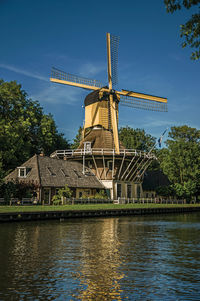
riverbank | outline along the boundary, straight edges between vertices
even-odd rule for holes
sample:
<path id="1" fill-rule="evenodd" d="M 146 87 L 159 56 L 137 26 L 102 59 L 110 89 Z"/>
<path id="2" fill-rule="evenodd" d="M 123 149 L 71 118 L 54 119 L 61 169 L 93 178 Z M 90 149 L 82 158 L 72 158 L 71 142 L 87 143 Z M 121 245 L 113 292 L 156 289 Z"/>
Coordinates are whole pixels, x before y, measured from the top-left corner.
<path id="1" fill-rule="evenodd" d="M 200 211 L 200 205 L 192 204 L 126 204 L 122 204 L 118 205 L 114 204 L 97 204 L 95 205 L 75 205 L 53 206 L 0 206 L 0 222 L 17 221 L 43 220 L 52 219 L 58 219 L 65 220 L 63 219 L 73 218 L 94 217 L 103 216 L 101 217 L 110 216 L 119 216 L 136 215 L 157 214 L 178 213 L 191 212 L 195 212 Z"/>

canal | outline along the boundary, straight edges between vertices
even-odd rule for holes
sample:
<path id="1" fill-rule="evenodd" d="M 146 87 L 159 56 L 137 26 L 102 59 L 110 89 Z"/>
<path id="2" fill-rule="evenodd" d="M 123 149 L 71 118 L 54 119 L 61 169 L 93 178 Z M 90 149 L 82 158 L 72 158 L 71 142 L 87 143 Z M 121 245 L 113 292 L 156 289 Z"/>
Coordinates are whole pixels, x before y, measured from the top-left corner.
<path id="1" fill-rule="evenodd" d="M 175 214 L 133 217 L 72 219 L 64 221 L 22 222 L 0 224 L 0 300 L 116 300 L 200 300 L 200 212 L 187 214 Z"/>

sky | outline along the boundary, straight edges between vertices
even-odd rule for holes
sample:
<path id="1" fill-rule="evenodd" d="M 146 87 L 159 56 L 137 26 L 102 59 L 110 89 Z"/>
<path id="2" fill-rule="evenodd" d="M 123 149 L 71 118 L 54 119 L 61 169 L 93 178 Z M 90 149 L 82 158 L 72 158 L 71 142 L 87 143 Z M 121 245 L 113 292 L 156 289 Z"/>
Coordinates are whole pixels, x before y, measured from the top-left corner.
<path id="1" fill-rule="evenodd" d="M 84 120 L 84 99 L 89 92 L 80 88 L 57 84 L 50 82 L 51 67 L 56 67 L 66 72 L 88 78 L 99 80 L 103 83 L 107 84 L 106 32 L 120 36 L 118 67 L 119 84 L 116 88 L 120 90 L 124 89 L 168 98 L 168 113 L 140 110 L 120 105 L 119 114 L 119 127 L 129 126 L 135 128 L 142 128 L 148 133 L 158 138 L 167 127 L 186 125 L 200 129 L 200 110 L 199 106 L 200 90 L 200 61 L 194 61 L 190 60 L 191 48 L 181 48 L 180 24 L 184 24 L 197 9 L 183 10 L 171 14 L 167 13 L 164 4 L 164 0 L 97 1 L 37 0 L 0 0 L 0 77 L 5 81 L 16 80 L 28 94 L 29 98 L 39 101 L 45 112 L 52 114 L 60 132 L 64 133 L 66 138 L 72 142 Z"/>

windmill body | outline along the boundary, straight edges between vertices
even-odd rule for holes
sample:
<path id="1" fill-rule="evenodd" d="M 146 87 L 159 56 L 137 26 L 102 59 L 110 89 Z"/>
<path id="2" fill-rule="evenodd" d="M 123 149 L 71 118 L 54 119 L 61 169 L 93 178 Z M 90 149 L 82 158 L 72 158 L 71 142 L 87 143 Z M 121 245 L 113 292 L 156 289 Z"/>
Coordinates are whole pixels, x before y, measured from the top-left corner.
<path id="1" fill-rule="evenodd" d="M 128 198 L 141 196 L 141 184 L 145 170 L 156 157 L 151 153 L 147 153 L 135 150 L 127 150 L 118 139 L 118 112 L 119 104 L 137 108 L 160 111 L 166 111 L 167 98 L 164 98 L 126 90 L 117 91 L 112 88 L 117 82 L 117 58 L 119 38 L 111 35 L 107 32 L 107 48 L 108 86 L 104 86 L 98 80 L 91 80 L 66 73 L 54 68 L 52 70 L 51 81 L 57 83 L 64 84 L 91 90 L 93 91 L 87 95 L 84 102 L 85 112 L 85 122 L 83 130 L 82 139 L 77 150 L 68 150 L 56 151 L 51 155 L 60 158 L 64 158 L 68 160 L 74 160 L 82 162 L 83 166 L 83 173 L 86 173 L 88 168 L 92 170 L 100 181 L 102 182 L 112 198 L 126 197 Z"/>

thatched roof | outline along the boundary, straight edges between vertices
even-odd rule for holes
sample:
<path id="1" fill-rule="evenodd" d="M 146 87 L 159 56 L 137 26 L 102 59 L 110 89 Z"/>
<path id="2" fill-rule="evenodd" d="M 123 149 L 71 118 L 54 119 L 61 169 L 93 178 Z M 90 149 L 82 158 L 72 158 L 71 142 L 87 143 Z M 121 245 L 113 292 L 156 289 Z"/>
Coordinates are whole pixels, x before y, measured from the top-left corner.
<path id="1" fill-rule="evenodd" d="M 29 182 L 33 182 L 39 184 L 43 187 L 62 187 L 66 184 L 73 189 L 78 187 L 83 188 L 96 188 L 103 189 L 104 187 L 99 181 L 93 173 L 87 168 L 85 175 L 82 173 L 83 167 L 81 163 L 73 161 L 67 161 L 59 159 L 43 156 L 35 155 L 27 161 L 21 165 L 21 169 L 23 166 L 29 170 L 25 178 L 18 178 L 18 167 L 5 178 L 6 182 L 11 181 L 15 181 L 17 180 L 28 183 Z"/>
<path id="2" fill-rule="evenodd" d="M 99 92 L 101 89 L 97 90 L 96 90 L 90 93 L 86 96 L 84 101 L 84 105 L 87 106 L 94 103 L 98 102 L 102 100 L 107 100 L 108 102 L 109 98 L 109 93 L 105 92 L 104 92 L 102 97 L 100 100 L 99 96 Z M 117 101 L 118 103 L 118 100 L 116 95 L 114 92 L 113 97 L 113 99 Z M 108 89 L 108 86 L 106 86 L 102 88 Z"/>
<path id="3" fill-rule="evenodd" d="M 99 127 L 100 128 L 94 128 L 89 132 L 86 135 L 84 139 L 82 139 L 78 148 L 79 149 L 84 149 L 84 142 L 91 142 L 91 146 L 92 148 L 101 149 L 114 149 L 114 143 L 113 136 L 112 132 Z M 120 141 L 120 149 L 125 149 L 125 148 Z"/>

